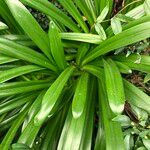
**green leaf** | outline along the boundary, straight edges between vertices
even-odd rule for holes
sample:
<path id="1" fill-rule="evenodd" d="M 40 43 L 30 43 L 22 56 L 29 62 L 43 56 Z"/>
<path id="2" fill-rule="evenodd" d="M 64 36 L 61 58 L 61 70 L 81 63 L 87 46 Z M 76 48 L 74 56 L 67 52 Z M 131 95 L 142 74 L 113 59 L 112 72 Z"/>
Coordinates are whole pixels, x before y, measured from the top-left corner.
<path id="1" fill-rule="evenodd" d="M 89 43 L 98 44 L 101 42 L 102 42 L 102 38 L 100 36 L 92 34 L 80 33 L 61 33 L 61 38 L 67 40 L 78 41 L 85 42 Z"/>
<path id="2" fill-rule="evenodd" d="M 92 0 L 85 0 L 85 2 L 90 11 L 90 13 L 91 13 L 94 20 L 95 22 L 96 20 L 96 13 L 94 4 Z"/>
<path id="3" fill-rule="evenodd" d="M 67 64 L 65 58 L 63 46 L 61 40 L 60 34 L 56 26 L 53 22 L 50 22 L 49 34 L 50 46 L 52 55 L 56 63 L 60 69 L 60 70 L 64 70 L 65 69 Z"/>
<path id="4" fill-rule="evenodd" d="M 46 88 L 50 86 L 51 84 L 51 82 L 49 81 L 43 81 L 37 80 L 39 81 L 28 81 L 16 82 L 6 83 L 0 84 L 0 97 L 5 97 L 11 95 L 25 93 L 32 91 L 34 91 Z"/>
<path id="5" fill-rule="evenodd" d="M 102 40 L 105 40 L 107 38 L 106 35 L 106 34 L 103 28 L 100 24 L 96 23 L 95 25 L 95 29 L 97 33 L 98 33 Z"/>
<path id="6" fill-rule="evenodd" d="M 150 74 L 147 74 L 144 79 L 144 83 L 148 83 L 146 82 L 150 81 Z"/>
<path id="7" fill-rule="evenodd" d="M 146 14 L 149 15 L 150 15 L 150 0 L 145 0 L 143 5 L 145 6 L 143 6 Z"/>
<path id="8" fill-rule="evenodd" d="M 72 117 L 71 109 L 70 107 L 69 112 L 66 119 L 61 135 L 59 141 L 57 149 L 60 150 L 67 150 L 65 149 L 73 150 L 86 149 L 90 150 L 91 148 L 92 128 L 87 126 L 89 124 L 93 126 L 93 120 L 94 108 L 94 104 L 93 93 L 93 91 L 95 96 L 95 91 L 94 84 L 96 83 L 92 79 L 90 84 L 91 86 L 88 90 L 88 99 L 86 102 L 85 108 L 84 111 L 80 117 L 76 119 Z"/>
<path id="9" fill-rule="evenodd" d="M 3 113 L 9 112 L 9 111 L 21 106 L 22 105 L 28 102 L 28 101 L 32 101 L 37 95 L 38 94 L 32 94 L 31 96 L 31 92 L 29 96 L 29 94 L 27 94 L 20 96 L 17 97 L 5 102 L 0 105 L 0 115 L 5 114 Z"/>
<path id="10" fill-rule="evenodd" d="M 94 110 L 96 95 L 96 85 L 95 87 L 96 82 L 96 78 L 92 77 L 94 78 L 91 77 L 91 81 L 90 79 L 89 83 L 90 81 L 89 85 L 90 83 L 90 88 L 88 88 L 88 96 L 87 101 L 92 103 L 88 104 L 91 106 L 89 108 L 88 106 L 86 117 L 86 122 L 84 126 L 84 129 L 80 145 L 80 150 L 85 150 L 83 149 L 90 150 L 91 150 L 92 144 L 93 131 L 94 123 Z"/>
<path id="11" fill-rule="evenodd" d="M 73 67 L 69 67 L 65 69 L 55 81 L 50 87 L 47 91 L 43 98 L 41 108 L 37 115 L 36 115 L 34 120 L 35 124 L 35 125 L 39 125 L 43 123 L 48 116 L 54 106 L 62 91 L 65 85 L 72 74 L 74 70 L 74 68 Z"/>
<path id="12" fill-rule="evenodd" d="M 34 42 L 32 41 L 31 40 L 27 35 L 18 35 L 10 34 L 6 34 L 4 35 L 0 35 L 1 38 L 4 38 L 9 40 L 14 41 L 17 43 L 22 45 L 25 46 L 33 48 L 37 48 Z"/>
<path id="13" fill-rule="evenodd" d="M 101 0 L 100 3 L 100 13 L 106 6 L 107 5 L 109 4 L 109 15 L 108 13 L 109 17 L 107 18 L 110 18 L 112 12 L 113 6 L 113 1 L 111 0 Z"/>
<path id="14" fill-rule="evenodd" d="M 29 12 L 23 4 L 18 0 L 12 1 L 14 0 L 6 0 L 8 6 L 12 13 L 14 17 L 23 29 L 27 34 L 38 46 L 45 54 L 51 61 L 52 62 L 53 62 L 52 58 L 50 54 L 49 47 L 49 42 L 47 34 L 45 33 L 37 22 L 34 18 Z"/>
<path id="15" fill-rule="evenodd" d="M 28 125 L 31 120 L 33 120 L 34 117 L 38 112 L 41 106 L 43 97 L 45 93 L 45 90 L 41 92 L 35 100 L 31 106 L 29 110 L 26 118 L 24 122 L 22 127 L 22 131 L 24 131 L 24 130 Z M 27 136 L 27 135 L 22 134 L 20 138 L 22 137 L 23 140 L 24 138 L 28 139 Z M 24 135 L 26 137 L 23 138 Z M 34 139 L 33 136 L 32 139 Z M 27 141 L 26 143 L 28 143 Z"/>
<path id="16" fill-rule="evenodd" d="M 116 114 L 121 114 L 124 109 L 125 98 L 124 91 L 123 87 L 122 78 L 118 69 L 114 62 L 110 59 L 106 61 L 104 59 L 104 64 L 105 78 L 106 88 L 109 104 L 112 111 Z"/>
<path id="17" fill-rule="evenodd" d="M 22 0 L 20 1 L 27 5 L 29 5 L 29 6 L 34 8 L 46 14 L 52 18 L 60 22 L 64 25 L 66 26 L 70 29 L 75 32 L 80 32 L 80 28 L 71 20 L 73 19 L 71 19 L 56 7 L 51 3 L 47 1 L 43 0 L 45 1 L 41 0 Z"/>
<path id="18" fill-rule="evenodd" d="M 29 146 L 29 147 L 33 147 L 33 145 L 37 136 L 38 133 L 42 126 L 42 124 L 38 126 L 37 127 L 34 123 L 34 118 L 35 116 L 38 112 L 41 106 L 43 97 L 45 93 L 45 89 L 44 91 L 42 91 L 38 97 L 37 97 L 35 101 L 30 108 L 28 112 L 28 114 L 25 121 L 24 122 L 22 129 L 22 133 L 18 140 L 18 143 L 23 143 Z M 52 123 L 51 121 L 50 119 L 50 123 Z"/>
<path id="19" fill-rule="evenodd" d="M 122 127 L 127 127 L 131 126 L 131 122 L 130 118 L 125 115 L 119 115 L 115 117 L 111 120 L 114 121 L 119 122 L 120 123 Z"/>
<path id="20" fill-rule="evenodd" d="M 107 95 L 105 87 L 104 79 L 100 80 L 99 81 L 99 106 L 101 117 L 101 121 L 104 128 L 105 136 L 106 145 L 106 149 L 113 150 L 125 150 L 124 142 L 123 140 L 123 136 L 120 123 L 116 122 L 113 122 L 112 120 L 115 116 L 111 110 L 109 106 L 108 99 L 107 100 Z M 103 143 L 102 139 L 103 140 L 105 139 L 101 138 L 100 139 L 100 141 L 97 141 L 98 142 Z"/>
<path id="21" fill-rule="evenodd" d="M 111 27 L 113 31 L 113 32 L 115 35 L 121 33 L 122 32 L 122 28 L 120 20 L 116 17 L 113 17 L 111 20 Z"/>
<path id="22" fill-rule="evenodd" d="M 24 109 L 23 111 L 22 109 L 22 113 L 21 111 L 19 115 L 17 118 L 13 123 L 11 127 L 8 131 L 6 135 L 1 144 L 2 149 L 4 150 L 8 150 L 10 147 L 11 142 L 12 144 L 13 139 L 15 136 L 17 131 L 21 125 L 28 111 L 29 107 L 29 104 L 31 103 L 27 103 Z"/>
<path id="23" fill-rule="evenodd" d="M 129 82 L 125 80 L 124 79 L 125 94 L 127 100 L 132 104 L 148 112 L 149 114 L 150 112 L 150 108 L 149 110 L 150 106 L 150 97 L 145 93 L 139 89 Z"/>
<path id="24" fill-rule="evenodd" d="M 77 22 L 81 27 L 84 31 L 84 32 L 88 33 L 89 31 L 89 30 L 81 15 L 78 10 L 74 4 L 72 0 L 58 0 L 61 4 L 69 13 Z"/>
<path id="25" fill-rule="evenodd" d="M 99 125 L 97 135 L 96 137 L 96 141 L 94 146 L 94 150 L 105 149 L 106 149 L 106 145 L 105 136 L 104 128 L 102 124 L 103 123 L 99 121 Z"/>
<path id="26" fill-rule="evenodd" d="M 45 69 L 37 66 L 31 65 L 25 65 L 27 66 L 23 66 L 15 68 L 14 68 L 4 71 L 0 74 L 0 83 L 2 83 L 14 78 L 22 75 L 36 71 L 42 70 Z"/>
<path id="27" fill-rule="evenodd" d="M 41 125 L 39 126 L 35 126 L 34 123 L 34 117 L 28 124 L 24 130 L 23 131 L 21 135 L 18 140 L 18 143 L 27 144 L 25 145 L 32 146 L 35 139 L 41 127 Z"/>
<path id="28" fill-rule="evenodd" d="M 111 51 L 136 42 L 140 41 L 149 37 L 150 37 L 150 22 L 147 22 L 130 28 L 110 38 L 104 41 L 87 55 L 84 60 L 82 64 L 85 64 L 93 60 L 98 57 L 107 53 Z"/>
<path id="29" fill-rule="evenodd" d="M 3 64 L 11 62 L 17 61 L 18 59 L 10 57 L 0 54 L 0 64 Z"/>
<path id="30" fill-rule="evenodd" d="M 144 5 L 142 5 L 144 4 L 140 5 L 136 7 L 127 13 L 126 12 L 126 16 L 133 17 L 131 18 L 138 19 L 145 15 L 144 9 Z"/>
<path id="31" fill-rule="evenodd" d="M 130 73 L 131 75 L 132 71 L 130 68 L 131 67 L 129 67 L 125 64 L 122 63 L 118 61 L 115 61 L 115 62 L 119 69 L 121 73 L 129 74 Z"/>
<path id="32" fill-rule="evenodd" d="M 77 64 L 80 65 L 80 64 L 82 61 L 82 60 L 88 51 L 90 47 L 90 44 L 86 43 L 81 43 L 78 49 L 76 59 Z"/>
<path id="33" fill-rule="evenodd" d="M 23 60 L 39 65 L 53 70 L 54 71 L 56 71 L 56 67 L 51 64 L 47 58 L 40 53 L 35 51 L 30 48 L 23 46 L 12 41 L 2 38 L 0 38 L 0 54 L 4 54 L 4 55 L 16 58 Z"/>
<path id="34" fill-rule="evenodd" d="M 141 55 L 133 54 L 127 57 L 123 55 L 114 56 L 113 59 L 118 61 L 124 64 L 125 65 L 126 65 L 132 69 L 132 70 L 136 70 L 141 71 L 146 73 L 150 73 L 150 57 L 145 55 Z"/>
<path id="35" fill-rule="evenodd" d="M 101 12 L 96 21 L 99 23 L 101 23 L 106 17 L 109 11 L 109 3 L 107 3 L 107 4 Z"/>
<path id="36" fill-rule="evenodd" d="M 91 27 L 94 23 L 94 20 L 90 11 L 85 2 L 86 1 L 76 0 L 75 3 L 80 10 L 84 15 L 85 19 L 86 18 L 90 25 Z"/>
<path id="37" fill-rule="evenodd" d="M 142 139 L 144 146 L 149 150 L 150 148 L 150 139 Z"/>
<path id="38" fill-rule="evenodd" d="M 85 65 L 82 69 L 90 73 L 98 78 L 101 78 L 103 75 L 103 69 L 99 67 L 92 65 Z"/>
<path id="39" fill-rule="evenodd" d="M 5 22 L 9 28 L 10 32 L 16 34 L 24 34 L 24 33 L 21 28 L 15 20 L 10 11 L 8 7 L 9 6 L 7 6 L 5 1 L 1 0 L 0 3 L 0 15 L 1 17 Z"/>
<path id="40" fill-rule="evenodd" d="M 52 149 L 57 149 L 58 143 L 58 141 L 60 137 L 61 131 L 62 133 L 62 128 L 64 124 L 64 122 L 66 118 L 66 116 L 68 112 L 68 103 L 67 106 L 63 107 L 63 108 L 59 113 L 59 114 L 49 120 L 49 123 L 48 121 L 45 131 L 46 129 L 46 134 L 43 141 L 42 142 L 41 147 L 39 147 L 43 150 Z"/>
<path id="41" fill-rule="evenodd" d="M 82 114 L 84 110 L 86 101 L 87 99 L 87 93 L 88 81 L 89 77 L 88 73 L 85 73 L 80 76 L 82 77 L 80 77 L 78 82 L 77 85 L 73 99 L 72 106 L 72 113 L 74 118 L 79 118 Z"/>
<path id="42" fill-rule="evenodd" d="M 129 22 L 127 25 L 123 26 L 123 30 L 125 30 L 135 26 L 138 25 L 143 24 L 141 23 L 149 22 L 150 18 L 149 14 L 148 16 L 143 16 L 143 17 L 133 21 Z"/>
<path id="43" fill-rule="evenodd" d="M 122 29 L 123 31 L 133 27 L 137 25 L 139 25 L 146 22 L 149 22 L 150 18 L 150 16 L 148 15 L 146 16 L 145 16 L 136 20 L 132 21 L 127 24 L 122 24 Z M 108 36 L 109 37 L 110 37 L 114 36 L 112 31 L 110 27 L 108 28 L 107 28 L 106 32 Z"/>
<path id="44" fill-rule="evenodd" d="M 127 16 L 123 14 L 117 14 L 116 18 L 123 22 L 130 22 L 136 20 L 134 18 Z"/>
<path id="45" fill-rule="evenodd" d="M 8 26 L 2 22 L 0 20 L 0 30 L 3 30 L 8 29 Z"/>
<path id="46" fill-rule="evenodd" d="M 131 134 L 127 134 L 124 139 L 124 143 L 125 143 L 126 150 L 131 150 L 133 148 L 134 144 L 133 136 Z"/>
<path id="47" fill-rule="evenodd" d="M 94 0 L 95 5 L 97 14 L 97 17 L 100 13 L 100 1 L 98 0 Z"/>
<path id="48" fill-rule="evenodd" d="M 31 148 L 24 144 L 20 143 L 17 143 L 12 145 L 12 150 L 33 150 Z"/>

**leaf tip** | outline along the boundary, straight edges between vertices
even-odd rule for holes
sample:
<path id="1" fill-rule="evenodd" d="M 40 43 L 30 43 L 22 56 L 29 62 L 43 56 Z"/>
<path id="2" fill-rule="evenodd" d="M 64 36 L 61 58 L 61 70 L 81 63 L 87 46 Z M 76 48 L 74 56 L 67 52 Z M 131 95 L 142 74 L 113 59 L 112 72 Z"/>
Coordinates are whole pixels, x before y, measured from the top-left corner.
<path id="1" fill-rule="evenodd" d="M 82 114 L 82 112 L 80 112 L 72 111 L 73 118 L 78 119 Z"/>
<path id="2" fill-rule="evenodd" d="M 123 112 L 124 108 L 124 104 L 116 105 L 112 103 L 110 105 L 111 110 L 117 115 L 119 115 Z"/>

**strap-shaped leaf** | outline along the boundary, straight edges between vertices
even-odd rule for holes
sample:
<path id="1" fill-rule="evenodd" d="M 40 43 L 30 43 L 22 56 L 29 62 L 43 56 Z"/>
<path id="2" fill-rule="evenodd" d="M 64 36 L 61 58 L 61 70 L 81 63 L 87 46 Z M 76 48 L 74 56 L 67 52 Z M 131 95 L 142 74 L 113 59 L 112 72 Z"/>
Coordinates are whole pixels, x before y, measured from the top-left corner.
<path id="1" fill-rule="evenodd" d="M 39 65 L 56 71 L 56 67 L 51 64 L 47 58 L 38 52 L 35 51 L 30 48 L 26 47 L 9 40 L 2 38 L 0 38 L 0 54 L 4 54 L 4 55 L 16 58 L 23 60 Z"/>
<path id="2" fill-rule="evenodd" d="M 34 117 L 28 124 L 24 130 L 23 131 L 20 137 L 19 138 L 18 143 L 23 143 L 31 147 L 32 146 L 35 139 L 41 127 L 41 125 L 39 126 L 35 126 L 34 123 Z"/>
<path id="3" fill-rule="evenodd" d="M 3 30 L 8 29 L 8 26 L 2 22 L 0 20 L 0 30 Z"/>
<path id="4" fill-rule="evenodd" d="M 23 29 L 28 35 L 36 44 L 46 55 L 51 61 L 52 62 L 53 62 L 52 58 L 50 54 L 49 47 L 49 42 L 48 37 L 45 32 L 44 32 L 40 26 L 36 21 L 34 18 L 25 7 L 19 0 L 6 0 L 7 3 L 14 17 Z"/>
<path id="5" fill-rule="evenodd" d="M 12 33 L 19 34 L 23 34 L 24 33 L 21 28 L 15 20 L 10 11 L 5 1 L 1 0 L 0 3 L 0 14 L 1 18 L 3 18 L 4 19 L 6 24 L 8 25 L 9 29 Z"/>
<path id="6" fill-rule="evenodd" d="M 144 7 L 143 5 L 145 11 L 147 15 L 150 15 L 150 0 L 145 0 L 144 5 L 143 3 Z"/>
<path id="7" fill-rule="evenodd" d="M 25 121 L 24 122 L 22 127 L 22 131 L 24 131 L 24 130 L 27 126 L 31 120 L 33 120 L 34 117 L 38 112 L 41 106 L 42 100 L 45 93 L 45 90 L 43 90 L 38 96 L 35 100 L 33 104 L 31 106 L 28 112 L 28 114 Z M 22 133 L 22 136 L 20 138 L 24 135 Z M 26 137 L 27 139 L 27 136 Z"/>
<path id="8" fill-rule="evenodd" d="M 38 133 L 42 125 L 42 124 L 39 126 L 35 126 L 34 121 L 34 117 L 39 110 L 42 102 L 43 95 L 45 92 L 44 90 L 38 97 L 31 107 L 28 113 L 28 117 L 30 122 L 27 125 L 23 131 L 18 141 L 18 143 L 23 143 L 31 147 L 32 147 Z M 55 148 L 54 147 L 55 144 L 56 146 L 56 142 L 53 141 L 57 141 L 57 140 L 59 137 L 59 132 L 60 132 L 62 127 L 64 123 L 64 119 L 66 118 L 66 114 L 68 111 L 68 107 L 62 109 L 64 110 L 55 117 L 51 119 L 50 119 L 45 130 L 46 130 L 46 135 L 45 139 L 42 143 L 41 145 L 41 149 Z M 65 98 L 67 98 L 66 96 Z M 30 120 L 31 118 L 31 122 Z M 69 96 L 70 98 L 70 95 Z"/>
<path id="9" fill-rule="evenodd" d="M 100 13 L 100 1 L 98 0 L 94 0 L 96 10 L 97 14 L 97 17 Z"/>
<path id="10" fill-rule="evenodd" d="M 80 32 L 80 30 L 78 26 L 66 15 L 51 3 L 47 1 L 43 0 L 45 1 L 41 0 L 22 0 L 20 1 L 27 5 L 36 9 L 46 14 L 52 18 L 60 22 L 64 25 L 68 27 L 70 29 L 75 32 Z"/>
<path id="11" fill-rule="evenodd" d="M 109 106 L 105 85 L 102 78 L 102 80 L 99 80 L 99 103 L 100 113 L 102 125 L 104 129 L 105 134 L 104 137 L 99 139 L 97 142 L 101 144 L 106 144 L 105 147 L 106 145 L 105 149 L 110 150 L 125 150 L 124 142 L 123 139 L 123 135 L 121 130 L 121 126 L 120 123 L 116 122 L 113 122 L 112 120 L 115 116 L 113 112 L 111 110 Z M 105 142 L 104 139 L 103 139 L 105 136 Z M 101 128 L 101 127 L 102 126 L 98 127 Z"/>
<path id="12" fill-rule="evenodd" d="M 64 70 L 65 69 L 67 64 L 65 59 L 63 46 L 61 40 L 60 34 L 56 26 L 52 21 L 50 24 L 49 35 L 50 43 L 51 53 L 56 63 L 60 69 L 60 70 Z"/>
<path id="13" fill-rule="evenodd" d="M 31 47 L 33 47 L 37 46 L 33 43 L 35 42 L 32 42 L 28 36 L 24 35 L 16 35 L 12 34 L 14 35 L 10 34 L 12 35 L 0 35 L 0 37 L 5 38 L 9 40 L 15 41 L 15 42 L 23 45 L 25 43 L 29 44 L 26 46 L 29 47 L 27 46 Z M 63 41 L 63 46 L 69 48 L 67 47 L 71 48 L 70 47 L 72 48 L 73 47 L 77 48 L 79 46 L 74 42 Z"/>
<path id="14" fill-rule="evenodd" d="M 132 69 L 135 70 L 141 71 L 146 73 L 150 73 L 150 57 L 145 55 L 140 55 L 140 56 L 136 54 L 133 54 L 127 57 L 123 55 L 114 56 L 113 59 L 118 61 L 125 65 L 126 65 Z"/>
<path id="15" fill-rule="evenodd" d="M 84 43 L 80 44 L 80 45 L 77 52 L 76 61 L 79 66 L 83 58 L 86 54 L 88 51 L 90 47 L 90 44 L 86 43 Z"/>
<path id="16" fill-rule="evenodd" d="M 17 150 L 22 149 L 29 150 L 33 150 L 31 148 L 24 144 L 20 143 L 16 143 L 12 145 L 12 150 Z"/>
<path id="17" fill-rule="evenodd" d="M 127 13 L 126 12 L 126 16 L 133 17 L 131 18 L 138 19 L 145 15 L 144 7 L 143 3 L 142 5 L 140 5 L 136 7 Z"/>
<path id="18" fill-rule="evenodd" d="M 62 125 L 61 121 L 60 123 L 61 117 L 65 117 L 60 115 L 62 114 L 61 113 L 63 112 L 59 113 L 60 114 L 56 115 L 56 117 L 52 118 L 47 125 L 46 129 L 47 133 L 46 131 L 46 136 L 44 137 L 43 144 L 41 147 L 41 149 L 45 150 L 48 149 L 57 149 L 57 145 L 56 141 L 58 138 L 58 136 L 60 132 L 60 125 L 61 127 Z M 61 123 L 61 125 L 59 124 Z"/>
<path id="19" fill-rule="evenodd" d="M 118 67 L 120 72 L 123 73 L 127 74 L 132 73 L 132 70 L 130 69 L 131 68 L 126 65 L 118 61 L 115 61 L 115 62 Z"/>
<path id="20" fill-rule="evenodd" d="M 5 113 L 10 111 L 11 110 L 21 106 L 22 105 L 28 102 L 28 101 L 32 101 L 35 97 L 36 99 L 37 93 L 35 93 L 31 95 L 31 92 L 29 96 L 29 94 L 25 94 L 21 96 L 14 98 L 8 101 L 1 104 L 0 107 L 0 115 L 1 115 Z"/>
<path id="21" fill-rule="evenodd" d="M 64 107 L 59 113 L 60 114 L 58 114 L 50 120 L 49 121 L 47 124 L 46 130 L 46 134 L 43 141 L 41 145 L 41 149 L 45 150 L 50 149 L 57 149 L 58 143 L 58 141 L 60 137 L 60 135 L 62 131 L 63 125 L 64 127 L 64 122 L 66 118 L 66 116 L 68 112 L 68 105 Z"/>
<path id="22" fill-rule="evenodd" d="M 132 104 L 148 112 L 149 114 L 150 112 L 150 108 L 149 110 L 150 106 L 150 97 L 145 93 L 135 86 L 129 82 L 125 80 L 124 79 L 125 93 L 126 99 Z"/>
<path id="23" fill-rule="evenodd" d="M 85 65 L 82 69 L 90 73 L 98 78 L 102 78 L 103 74 L 103 69 L 99 67 L 92 65 Z"/>
<path id="24" fill-rule="evenodd" d="M 89 77 L 88 73 L 85 73 L 80 76 L 82 77 L 80 77 L 78 82 L 77 85 L 73 99 L 72 106 L 72 113 L 74 118 L 79 118 L 82 114 L 84 110 L 86 101 L 87 99 L 87 93 L 88 81 Z"/>
<path id="25" fill-rule="evenodd" d="M 31 103 L 27 103 L 24 109 L 19 115 L 15 121 L 13 123 L 11 127 L 8 131 L 0 146 L 0 148 L 4 150 L 8 150 L 9 149 L 14 137 L 15 137 L 16 133 L 18 129 L 21 125 L 28 111 L 30 105 L 29 104 Z"/>
<path id="26" fill-rule="evenodd" d="M 85 0 L 85 2 L 90 11 L 90 13 L 91 13 L 94 20 L 95 22 L 96 20 L 96 13 L 95 6 L 92 0 Z"/>
<path id="27" fill-rule="evenodd" d="M 128 29 L 104 41 L 98 46 L 88 54 L 85 58 L 83 62 L 83 64 L 85 64 L 93 60 L 98 57 L 107 53 L 118 48 L 129 45 L 130 44 L 134 43 L 147 38 L 150 37 L 150 22 L 146 22 Z"/>
<path id="28" fill-rule="evenodd" d="M 150 73 L 146 75 L 144 79 L 144 83 L 148 83 L 146 82 L 150 81 Z"/>
<path id="29" fill-rule="evenodd" d="M 17 61 L 18 59 L 10 57 L 0 54 L 0 64 L 3 64 L 11 62 Z"/>
<path id="30" fill-rule="evenodd" d="M 125 98 L 124 91 L 123 87 L 122 78 L 120 74 L 119 70 L 114 62 L 110 59 L 106 61 L 104 59 L 104 64 L 105 78 L 106 88 L 109 104 L 112 111 L 116 114 L 121 114 L 124 109 Z"/>
<path id="31" fill-rule="evenodd" d="M 95 92 L 94 84 L 96 83 L 92 82 L 95 80 L 91 80 L 90 84 L 91 86 L 89 90 L 88 88 L 88 99 L 86 102 L 85 108 L 84 111 L 80 117 L 75 119 L 72 115 L 71 108 L 70 108 L 64 125 L 60 138 L 58 145 L 58 150 L 67 150 L 65 149 L 72 150 L 86 149 L 90 150 L 91 148 L 91 140 L 90 140 L 92 136 L 92 132 L 90 129 L 92 128 L 88 128 L 88 124 L 92 125 L 93 123 L 92 117 L 94 112 L 94 105 L 93 92 Z M 88 134 L 89 132 L 89 136 Z"/>
<path id="32" fill-rule="evenodd" d="M 55 81 L 50 87 L 47 91 L 43 98 L 41 108 L 37 115 L 36 115 L 34 120 L 36 125 L 39 125 L 43 123 L 48 116 L 54 106 L 62 91 L 65 85 L 72 74 L 74 70 L 74 68 L 73 67 L 69 67 L 65 69 Z"/>
<path id="33" fill-rule="evenodd" d="M 12 34 L 6 34 L 4 35 L 0 35 L 0 37 L 8 39 L 14 41 L 20 41 L 27 40 L 27 41 L 31 39 L 26 35 L 22 35 Z"/>
<path id="34" fill-rule="evenodd" d="M 0 75 L 0 83 L 2 83 L 9 80 L 19 76 L 22 75 L 36 71 L 38 71 L 43 69 L 45 69 L 34 65 L 25 65 L 27 66 L 23 66 L 16 68 L 10 69 L 2 72 Z"/>
<path id="35" fill-rule="evenodd" d="M 72 16 L 78 23 L 84 31 L 85 32 L 87 32 L 88 34 L 89 30 L 81 15 L 78 10 L 74 4 L 72 0 L 58 0 L 64 8 L 68 11 L 71 16 L 72 14 Z"/>
<path id="36" fill-rule="evenodd" d="M 92 149 L 92 138 L 93 134 L 94 120 L 93 122 L 94 117 L 94 113 L 96 94 L 96 78 L 92 77 L 89 79 L 91 79 L 89 83 L 90 85 L 90 89 L 88 86 L 88 96 L 87 100 L 89 104 L 90 102 L 90 109 L 88 106 L 86 116 L 86 122 L 84 126 L 84 129 L 81 142 L 80 143 L 80 150 L 85 150 L 83 149 L 90 150 Z"/>
<path id="37" fill-rule="evenodd" d="M 61 38 L 67 40 L 78 41 L 85 42 L 89 43 L 98 44 L 101 42 L 102 42 L 102 37 L 98 35 L 93 34 L 79 33 L 61 33 Z"/>
<path id="38" fill-rule="evenodd" d="M 94 20 L 90 11 L 85 2 L 86 1 L 76 0 L 75 1 L 76 4 L 80 10 L 84 15 L 84 16 L 92 27 L 93 23 L 94 25 Z"/>
<path id="39" fill-rule="evenodd" d="M 12 34 L 14 35 L 10 34 L 6 34 L 4 35 L 0 35 L 1 38 L 4 38 L 9 40 L 14 41 L 17 43 L 22 45 L 25 46 L 33 48 L 37 48 L 36 44 L 26 35 L 16 35 Z"/>
<path id="40" fill-rule="evenodd" d="M 0 97 L 5 97 L 11 95 L 17 94 L 31 92 L 29 91 L 34 91 L 46 88 L 50 86 L 52 84 L 48 82 L 51 82 L 49 81 L 24 81 L 22 82 L 18 82 L 6 83 L 0 84 Z"/>

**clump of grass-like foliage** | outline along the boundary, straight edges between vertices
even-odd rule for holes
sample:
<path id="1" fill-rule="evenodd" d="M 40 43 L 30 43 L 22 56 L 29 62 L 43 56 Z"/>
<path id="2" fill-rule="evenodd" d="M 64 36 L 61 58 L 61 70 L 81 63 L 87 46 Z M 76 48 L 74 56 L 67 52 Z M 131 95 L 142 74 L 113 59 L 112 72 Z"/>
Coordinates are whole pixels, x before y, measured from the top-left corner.
<path id="1" fill-rule="evenodd" d="M 147 74 L 144 80 L 147 85 L 150 79 L 150 56 L 144 54 L 144 50 L 149 47 L 150 27 L 150 0 L 144 0 L 134 1 L 129 0 L 125 1 L 122 9 L 114 12 L 115 1 L 109 0 L 57 0 L 57 6 L 46 0 L 1 0 L 0 5 L 0 94 L 0 150 L 7 150 L 11 149 L 18 150 L 28 149 L 51 150 L 89 150 L 93 149 L 98 150 L 113 150 L 150 149 L 150 131 L 149 129 L 150 99 L 149 95 L 127 80 L 125 76 L 132 73 L 132 71 L 139 71 Z M 46 15 L 50 21 L 48 32 L 45 32 L 26 7 L 30 7 Z"/>

